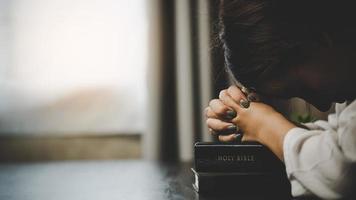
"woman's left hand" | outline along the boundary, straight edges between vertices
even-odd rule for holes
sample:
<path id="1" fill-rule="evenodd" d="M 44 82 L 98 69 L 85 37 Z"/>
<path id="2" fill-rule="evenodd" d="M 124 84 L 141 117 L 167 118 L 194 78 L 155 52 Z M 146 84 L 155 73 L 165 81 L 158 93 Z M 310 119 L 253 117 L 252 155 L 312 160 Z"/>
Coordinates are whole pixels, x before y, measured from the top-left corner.
<path id="1" fill-rule="evenodd" d="M 212 100 L 207 109 L 207 123 L 208 127 L 218 134 L 221 132 L 221 123 L 231 123 L 238 127 L 243 133 L 242 141 L 257 141 L 269 147 L 273 151 L 282 159 L 280 154 L 282 150 L 284 137 L 289 130 L 295 126 L 270 106 L 259 102 L 251 102 L 247 109 L 240 105 L 244 103 L 243 101 L 247 101 L 245 96 L 237 86 L 230 86 L 229 88 L 220 92 L 219 99 Z M 212 124 L 210 118 L 216 118 L 223 115 L 213 108 L 217 107 L 213 105 L 219 102 L 229 108 L 233 109 L 236 113 L 236 117 L 227 122 L 222 120 L 220 124 L 216 122 Z M 220 135 L 219 138 L 222 141 L 231 141 L 236 139 L 230 135 Z"/>
<path id="2" fill-rule="evenodd" d="M 240 105 L 243 101 L 247 102 L 246 98 L 242 95 L 240 89 L 235 86 L 232 86 L 227 89 L 220 92 L 219 99 L 223 103 L 227 106 L 232 108 L 236 111 L 237 115 L 233 120 L 232 118 L 232 123 L 236 125 L 239 129 L 243 131 L 242 141 L 256 141 L 260 142 L 260 135 L 263 134 L 264 130 L 267 130 L 273 121 L 273 118 L 280 113 L 278 113 L 270 106 L 266 104 L 255 102 L 250 102 L 249 108 L 245 108 Z"/>

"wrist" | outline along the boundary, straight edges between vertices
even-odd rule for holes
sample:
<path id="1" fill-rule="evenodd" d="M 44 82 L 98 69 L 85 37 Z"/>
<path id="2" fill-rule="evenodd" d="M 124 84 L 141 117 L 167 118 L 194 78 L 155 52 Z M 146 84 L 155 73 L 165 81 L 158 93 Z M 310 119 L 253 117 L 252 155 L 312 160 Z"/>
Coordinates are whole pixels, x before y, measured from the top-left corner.
<path id="1" fill-rule="evenodd" d="M 293 128 L 296 127 L 296 126 L 285 118 L 279 113 L 276 112 L 276 113 L 270 116 L 268 121 L 266 119 L 266 123 L 263 129 L 258 132 L 257 137 L 258 137 L 257 141 L 262 144 L 268 147 L 279 159 L 283 161 L 283 143 L 285 135 Z"/>

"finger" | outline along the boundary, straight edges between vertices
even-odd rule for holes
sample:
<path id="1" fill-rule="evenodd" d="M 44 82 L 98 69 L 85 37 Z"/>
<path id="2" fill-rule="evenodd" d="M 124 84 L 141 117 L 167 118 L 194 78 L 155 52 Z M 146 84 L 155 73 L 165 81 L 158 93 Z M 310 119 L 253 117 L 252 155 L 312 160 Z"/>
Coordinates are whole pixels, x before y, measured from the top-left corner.
<path id="1" fill-rule="evenodd" d="M 218 135 L 217 132 L 216 133 L 213 129 L 209 128 L 208 129 L 209 133 L 212 135 Z"/>
<path id="2" fill-rule="evenodd" d="M 229 134 L 237 132 L 238 130 L 237 126 L 231 123 L 225 122 L 219 119 L 209 118 L 206 121 L 208 128 L 212 129 L 212 130 L 218 134 Z"/>
<path id="3" fill-rule="evenodd" d="M 236 116 L 236 112 L 232 109 L 224 104 L 221 100 L 217 99 L 214 99 L 209 102 L 209 106 L 211 109 L 211 111 L 215 113 L 215 115 L 223 117 L 227 119 L 231 119 L 235 117 Z"/>
<path id="4" fill-rule="evenodd" d="M 208 118 L 219 118 L 219 117 L 216 113 L 212 111 L 211 107 L 207 107 L 206 109 L 205 107 L 205 117 Z"/>
<path id="5" fill-rule="evenodd" d="M 227 91 L 228 95 L 232 97 L 232 99 L 240 105 L 240 107 L 245 108 L 249 108 L 250 104 L 250 101 L 248 100 L 247 99 L 243 91 L 242 91 L 238 88 L 235 86 L 230 86 Z M 246 90 L 245 92 L 249 92 L 247 90 L 247 88 L 242 88 Z M 235 109 L 238 111 L 239 111 L 239 109 Z"/>
<path id="6" fill-rule="evenodd" d="M 219 133 L 219 132 L 214 131 L 214 130 L 210 128 L 208 129 L 210 134 L 211 134 L 213 137 L 214 135 L 217 140 L 220 134 Z M 230 132 L 230 134 L 231 134 L 231 133 Z"/>
<path id="7" fill-rule="evenodd" d="M 235 118 L 237 114 L 236 113 L 235 111 L 229 109 L 222 117 L 220 114 L 220 116 L 215 113 L 211 108 L 212 107 L 208 107 L 206 108 L 205 109 L 205 117 L 208 118 L 214 118 L 223 120 L 229 122 L 234 118 Z"/>
<path id="8" fill-rule="evenodd" d="M 229 96 L 231 96 L 234 101 L 239 103 L 241 99 L 245 99 L 246 101 L 246 97 L 240 89 L 236 86 L 231 86 L 227 89 L 227 94 L 228 92 Z"/>
<path id="9" fill-rule="evenodd" d="M 219 141 L 224 142 L 229 142 L 236 141 L 239 135 L 240 134 L 232 134 L 228 135 L 219 135 Z"/>
<path id="10" fill-rule="evenodd" d="M 223 104 L 232 108 L 238 112 L 239 112 L 240 108 L 241 109 L 239 104 L 233 100 L 233 98 L 228 94 L 226 90 L 220 92 L 219 97 L 221 101 Z"/>

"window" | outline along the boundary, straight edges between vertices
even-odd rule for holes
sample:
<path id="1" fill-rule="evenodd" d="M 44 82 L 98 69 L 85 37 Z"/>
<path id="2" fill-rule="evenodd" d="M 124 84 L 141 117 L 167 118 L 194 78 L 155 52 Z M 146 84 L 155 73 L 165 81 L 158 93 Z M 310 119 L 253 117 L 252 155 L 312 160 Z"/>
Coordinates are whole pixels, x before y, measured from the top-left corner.
<path id="1" fill-rule="evenodd" d="M 75 134 L 82 133 L 87 134 L 110 133 L 140 133 L 144 131 L 145 117 L 146 88 L 147 30 L 146 4 L 144 0 L 117 1 L 112 0 L 3 0 L 0 3 L 0 134 Z"/>

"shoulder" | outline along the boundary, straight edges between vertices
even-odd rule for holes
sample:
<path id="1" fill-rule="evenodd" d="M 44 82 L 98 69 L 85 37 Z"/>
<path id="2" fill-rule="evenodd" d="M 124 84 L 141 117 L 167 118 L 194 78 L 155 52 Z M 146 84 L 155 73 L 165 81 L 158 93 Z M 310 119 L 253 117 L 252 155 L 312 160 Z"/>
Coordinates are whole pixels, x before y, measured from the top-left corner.
<path id="1" fill-rule="evenodd" d="M 336 113 L 340 112 L 339 113 L 339 121 L 350 121 L 356 120 L 356 100 L 355 100 L 348 104 L 346 102 L 342 104 L 336 104 Z"/>

